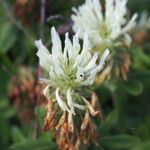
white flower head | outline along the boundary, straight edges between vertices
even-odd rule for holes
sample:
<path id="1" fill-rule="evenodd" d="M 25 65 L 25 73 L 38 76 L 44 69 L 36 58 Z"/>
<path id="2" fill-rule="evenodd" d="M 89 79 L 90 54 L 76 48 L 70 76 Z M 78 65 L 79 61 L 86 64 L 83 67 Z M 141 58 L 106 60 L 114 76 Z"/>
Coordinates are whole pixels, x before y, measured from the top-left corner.
<path id="1" fill-rule="evenodd" d="M 110 42 L 116 39 L 120 36 L 125 34 L 126 33 L 134 27 L 136 23 L 137 14 L 134 14 L 130 21 L 127 22 L 127 20 L 125 17 L 127 13 L 127 8 L 126 3 L 127 5 L 127 0 L 105 0 L 105 11 L 103 14 L 101 4 L 99 0 L 86 0 L 85 4 L 81 5 L 78 10 L 76 8 L 72 8 L 75 14 L 72 15 L 72 19 L 74 23 L 73 28 L 74 31 L 77 32 L 77 30 L 80 30 L 80 38 L 83 38 L 83 35 L 85 31 L 86 31 L 89 37 L 89 38 L 94 46 L 98 44 L 100 44 L 104 42 Z"/>
<path id="2" fill-rule="evenodd" d="M 73 36 L 73 40 L 71 41 L 68 36 L 68 33 L 66 33 L 65 41 L 65 45 L 62 49 L 62 44 L 59 36 L 54 27 L 52 27 L 51 32 L 52 45 L 52 49 L 50 53 L 47 48 L 43 45 L 41 40 L 35 41 L 35 45 L 37 46 L 38 50 L 37 55 L 39 58 L 39 62 L 41 67 L 45 69 L 49 74 L 49 79 L 41 79 L 42 81 L 47 83 L 47 87 L 45 89 L 43 94 L 49 99 L 50 99 L 51 94 L 49 89 L 51 85 L 55 90 L 55 98 L 59 106 L 63 111 L 67 111 L 69 115 L 68 116 L 68 120 L 73 123 L 72 119 L 72 114 L 75 115 L 75 108 L 77 108 L 83 110 L 85 109 L 85 106 L 79 104 L 74 101 L 72 94 L 74 89 L 79 87 L 82 86 L 87 86 L 93 84 L 95 77 L 97 73 L 98 72 L 102 70 L 106 59 L 109 54 L 109 50 L 106 50 L 102 56 L 102 57 L 99 63 L 97 63 L 98 55 L 96 52 L 92 57 L 91 51 L 90 53 L 91 47 L 91 45 L 88 39 L 88 36 L 86 32 L 84 35 L 83 45 L 81 49 L 79 42 L 78 32 L 77 34 Z M 61 90 L 65 91 L 64 95 L 65 93 L 66 97 L 64 101 L 61 95 Z"/>
<path id="3" fill-rule="evenodd" d="M 109 50 L 105 51 L 99 64 L 97 64 L 98 55 L 96 52 L 92 57 L 92 55 L 90 51 L 91 49 L 91 45 L 88 39 L 88 36 L 86 32 L 84 35 L 83 45 L 82 50 L 79 43 L 78 32 L 77 34 L 73 36 L 73 41 L 69 40 L 68 33 L 66 33 L 65 41 L 65 45 L 62 49 L 62 44 L 59 36 L 54 27 L 52 27 L 51 31 L 52 45 L 52 49 L 51 53 L 49 52 L 47 48 L 43 45 L 41 40 L 35 41 L 35 45 L 37 46 L 38 50 L 37 55 L 39 58 L 39 62 L 41 67 L 45 69 L 49 74 L 49 80 L 43 80 L 49 83 L 53 86 L 55 87 L 66 88 L 72 88 L 80 86 L 87 86 L 93 84 L 95 77 L 96 73 L 100 71 L 103 67 L 105 60 L 109 54 Z"/>

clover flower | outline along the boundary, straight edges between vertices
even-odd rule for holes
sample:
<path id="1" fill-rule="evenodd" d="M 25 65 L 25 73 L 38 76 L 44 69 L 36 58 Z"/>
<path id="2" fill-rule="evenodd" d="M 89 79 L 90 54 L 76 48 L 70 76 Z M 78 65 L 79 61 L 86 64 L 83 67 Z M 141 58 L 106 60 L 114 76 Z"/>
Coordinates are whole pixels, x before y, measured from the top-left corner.
<path id="1" fill-rule="evenodd" d="M 71 96 L 72 90 L 77 88 L 81 86 L 87 86 L 92 85 L 95 79 L 96 73 L 102 70 L 106 59 L 109 53 L 109 50 L 106 50 L 103 55 L 98 65 L 97 66 L 96 62 L 98 58 L 98 53 L 96 53 L 92 56 L 91 51 L 90 53 L 91 47 L 88 38 L 87 34 L 84 34 L 84 39 L 82 51 L 79 43 L 78 34 L 76 34 L 73 38 L 73 45 L 71 42 L 69 38 L 68 37 L 68 33 L 66 33 L 65 44 L 64 50 L 62 50 L 61 42 L 59 36 L 54 27 L 53 27 L 51 31 L 52 43 L 53 44 L 52 49 L 52 53 L 50 53 L 44 45 L 43 45 L 41 40 L 37 41 L 35 41 L 35 45 L 37 46 L 38 50 L 37 55 L 39 58 L 40 65 L 49 73 L 49 79 L 40 79 L 46 82 L 48 84 L 44 91 L 44 94 L 48 97 L 50 97 L 50 93 L 48 93 L 49 86 L 56 88 L 55 95 L 57 101 L 61 109 L 64 111 L 72 112 L 74 114 L 73 108 L 76 107 L 80 109 L 80 107 L 75 104 L 73 104 Z M 68 102 L 68 104 L 70 108 L 65 104 L 61 98 L 60 99 L 59 93 L 61 89 L 65 89 Z"/>
<path id="2" fill-rule="evenodd" d="M 65 40 L 65 44 L 63 49 L 60 38 L 54 27 L 52 27 L 51 32 L 52 44 L 52 48 L 51 52 L 43 45 L 41 40 L 35 41 L 35 45 L 37 46 L 38 50 L 37 55 L 39 59 L 40 66 L 46 70 L 49 74 L 49 79 L 43 78 L 40 80 L 47 84 L 43 92 L 43 94 L 48 98 L 48 103 L 46 109 L 47 113 L 45 119 L 45 128 L 56 132 L 56 138 L 57 142 L 61 149 L 62 144 L 64 149 L 64 145 L 78 147 L 79 139 L 81 139 L 85 133 L 91 135 L 87 132 L 84 129 L 93 130 L 92 122 L 90 119 L 90 115 L 95 116 L 99 113 L 99 110 L 95 110 L 95 106 L 97 102 L 96 98 L 91 98 L 93 94 L 89 89 L 88 86 L 92 85 L 95 79 L 96 74 L 102 70 L 104 66 L 106 58 L 109 54 L 109 50 L 107 49 L 102 56 L 98 64 L 97 60 L 98 58 L 98 53 L 93 54 L 89 51 L 91 50 L 91 45 L 88 39 L 88 36 L 85 32 L 82 49 L 79 43 L 78 33 L 73 36 L 72 42 L 70 41 L 68 33 L 66 33 Z M 71 131 L 72 135 L 72 138 L 69 136 Z M 72 144 L 75 140 L 77 143 Z M 91 141 L 89 138 L 88 140 L 90 143 Z M 67 141 L 69 141 L 67 145 Z M 87 140 L 82 141 L 88 141 Z"/>
<path id="3" fill-rule="evenodd" d="M 125 39 L 130 40 L 129 36 L 127 36 L 127 32 L 132 29 L 135 25 L 136 23 L 135 21 L 137 17 L 137 13 L 136 15 L 135 13 L 131 19 L 128 22 L 126 17 L 127 13 L 127 9 L 126 4 L 127 4 L 127 0 L 105 0 L 105 11 L 103 14 L 102 6 L 99 0 L 86 0 L 85 4 L 79 6 L 79 9 L 73 8 L 73 10 L 75 14 L 72 15 L 72 19 L 74 23 L 73 28 L 73 29 L 76 33 L 79 29 L 80 31 L 80 37 L 83 38 L 83 35 L 85 31 L 88 33 L 89 38 L 92 42 L 93 45 L 96 46 L 104 43 L 109 45 L 118 38 L 122 35 L 126 35 Z"/>

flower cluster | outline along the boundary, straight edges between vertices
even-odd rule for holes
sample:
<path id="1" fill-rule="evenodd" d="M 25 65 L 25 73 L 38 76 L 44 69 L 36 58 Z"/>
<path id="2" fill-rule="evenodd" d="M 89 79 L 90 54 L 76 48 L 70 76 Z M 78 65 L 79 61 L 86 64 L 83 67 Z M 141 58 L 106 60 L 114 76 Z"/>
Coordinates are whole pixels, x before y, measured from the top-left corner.
<path id="1" fill-rule="evenodd" d="M 57 142 L 60 146 L 65 143 L 62 137 L 61 133 L 64 128 L 66 122 L 68 130 L 68 133 L 77 133 L 72 135 L 76 137 L 75 141 L 81 140 L 81 133 L 80 128 L 83 132 L 88 127 L 88 129 L 92 130 L 90 124 L 94 124 L 90 120 L 90 114 L 95 117 L 99 112 L 99 110 L 95 110 L 97 101 L 96 98 L 91 98 L 93 94 L 88 88 L 88 86 L 93 84 L 96 74 L 102 70 L 106 59 L 109 54 L 108 48 L 103 54 L 99 62 L 97 62 L 98 58 L 98 53 L 94 53 L 92 56 L 91 50 L 91 46 L 90 42 L 86 33 L 84 35 L 83 46 L 79 45 L 79 40 L 78 33 L 73 36 L 73 42 L 68 37 L 68 33 L 66 33 L 65 44 L 64 48 L 62 48 L 62 44 L 59 36 L 54 27 L 51 30 L 52 45 L 52 49 L 51 54 L 47 48 L 43 45 L 41 40 L 35 41 L 35 45 L 37 46 L 38 50 L 37 55 L 39 59 L 40 66 L 44 68 L 49 74 L 49 78 L 40 78 L 47 85 L 44 90 L 43 93 L 49 101 L 46 108 L 47 114 L 45 120 L 45 127 L 50 130 L 54 130 L 58 132 L 57 135 Z M 71 141 L 70 137 L 64 137 L 65 141 L 67 140 Z M 79 122 L 73 122 L 78 119 Z M 69 146 L 73 143 L 71 142 L 68 146 Z M 67 135 L 67 130 L 65 130 L 65 131 Z M 82 133 L 83 136 L 86 133 Z M 80 109 L 81 113 L 78 112 Z M 58 112 L 60 113 L 58 116 Z M 90 138 L 88 141 L 90 142 Z"/>
<path id="2" fill-rule="evenodd" d="M 134 14 L 130 20 L 127 19 L 128 10 L 127 9 L 127 0 L 105 0 L 105 4 L 103 8 L 102 1 L 100 4 L 100 0 L 86 0 L 85 4 L 81 5 L 78 9 L 74 8 L 73 9 L 74 14 L 71 17 L 73 21 L 73 29 L 76 33 L 79 29 L 80 31 L 80 38 L 83 39 L 83 35 L 86 31 L 92 44 L 92 50 L 95 51 L 99 52 L 99 55 L 101 55 L 103 51 L 107 48 L 111 49 L 112 53 L 110 60 L 110 64 L 106 70 L 107 74 L 112 78 L 117 77 L 117 78 L 121 76 L 124 80 L 126 80 L 130 68 L 131 62 L 130 57 L 128 52 L 128 48 L 131 46 L 132 40 L 131 36 L 129 35 L 129 31 L 135 27 L 136 23 L 137 14 Z"/>
<path id="3" fill-rule="evenodd" d="M 9 91 L 9 100 L 12 105 L 14 105 L 17 111 L 17 114 L 21 122 L 31 123 L 31 121 L 35 120 L 36 115 L 34 111 L 37 105 L 38 106 L 44 105 L 45 101 L 46 103 L 46 99 L 43 95 L 41 89 L 42 91 L 42 86 L 38 84 L 38 75 L 37 70 L 34 70 L 30 68 L 22 67 L 18 67 L 17 75 L 15 76 L 13 76 L 11 85 Z"/>
<path id="4" fill-rule="evenodd" d="M 98 58 L 98 53 L 96 53 L 92 56 L 91 51 L 90 53 L 91 48 L 90 43 L 88 39 L 88 37 L 86 33 L 84 35 L 83 46 L 82 50 L 79 43 L 78 33 L 73 38 L 73 44 L 68 37 L 68 33 L 66 33 L 65 44 L 65 46 L 63 50 L 59 36 L 54 27 L 51 29 L 52 45 L 53 43 L 52 49 L 52 53 L 49 52 L 46 47 L 42 44 L 41 40 L 37 41 L 35 41 L 35 45 L 37 46 L 38 50 L 37 55 L 39 58 L 40 64 L 49 74 L 50 79 L 40 79 L 46 82 L 48 84 L 44 91 L 44 94 L 49 98 L 51 98 L 51 94 L 49 91 L 49 87 L 51 86 L 57 89 L 55 91 L 55 96 L 58 103 L 58 104 L 63 111 L 67 111 L 68 113 L 75 114 L 74 111 L 74 107 L 77 107 L 79 109 L 84 107 L 73 102 L 71 94 L 72 94 L 72 90 L 82 86 L 88 86 L 94 83 L 95 77 L 97 73 L 98 72 L 102 70 L 106 59 L 109 53 L 109 50 L 106 50 L 103 55 L 100 61 L 97 66 L 96 62 Z M 61 89 L 65 89 L 66 91 L 67 100 L 68 106 L 65 104 L 59 95 L 59 93 Z M 84 98 L 82 99 L 86 102 Z"/>
<path id="5" fill-rule="evenodd" d="M 103 9 L 101 4 L 99 0 L 86 0 L 85 4 L 81 5 L 79 9 L 73 8 L 73 10 L 75 14 L 72 15 L 72 19 L 74 23 L 73 28 L 74 31 L 77 32 L 77 30 L 80 30 L 80 37 L 83 38 L 84 31 L 85 32 L 87 32 L 89 37 L 92 42 L 94 46 L 96 46 L 100 44 L 107 43 L 108 45 L 122 35 L 126 35 L 126 36 L 129 40 L 129 37 L 125 34 L 135 26 L 135 21 L 137 17 L 137 14 L 134 14 L 130 21 L 127 22 L 127 20 L 125 17 L 127 14 L 127 8 L 126 6 L 127 0 L 105 0 L 106 2 L 105 7 L 105 11 L 103 14 Z"/>
<path id="6" fill-rule="evenodd" d="M 128 33 L 135 25 L 136 23 L 137 14 L 134 14 L 132 18 L 128 21 L 126 17 L 127 13 L 127 0 L 106 0 L 104 12 L 100 0 L 86 0 L 85 4 L 84 4 L 77 9 L 73 8 L 74 14 L 72 15 L 73 25 L 73 29 L 76 33 L 70 41 L 68 32 L 65 35 L 65 41 L 63 44 L 60 38 L 54 27 L 52 27 L 51 32 L 52 47 L 50 52 L 44 45 L 41 40 L 35 41 L 35 44 L 38 49 L 37 55 L 39 58 L 39 64 L 48 74 L 48 78 L 39 78 L 46 85 L 43 91 L 43 93 L 48 100 L 45 109 L 46 109 L 45 122 L 45 130 L 51 131 L 55 134 L 56 141 L 60 149 L 67 150 L 78 150 L 81 143 L 88 144 L 92 142 L 96 142 L 97 136 L 95 123 L 94 125 L 93 117 L 101 114 L 100 108 L 96 94 L 89 88 L 94 82 L 99 73 L 99 83 L 103 82 L 114 70 L 114 74 L 117 79 L 120 73 L 123 79 L 127 81 L 127 76 L 131 63 L 130 57 L 126 49 L 130 45 L 132 40 Z M 110 60 L 106 68 L 104 68 L 106 60 L 110 52 L 108 48 L 114 50 L 109 60 Z M 79 38 L 82 39 L 83 44 L 81 46 Z"/>

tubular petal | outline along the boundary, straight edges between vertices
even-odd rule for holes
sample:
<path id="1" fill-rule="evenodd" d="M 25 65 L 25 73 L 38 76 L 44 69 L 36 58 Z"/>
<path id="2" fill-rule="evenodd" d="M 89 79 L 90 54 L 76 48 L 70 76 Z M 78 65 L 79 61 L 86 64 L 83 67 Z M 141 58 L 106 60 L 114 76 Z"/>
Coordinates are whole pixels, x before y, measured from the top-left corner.
<path id="1" fill-rule="evenodd" d="M 59 92 L 60 88 L 57 88 L 55 93 L 56 99 L 58 103 L 58 104 L 63 111 L 66 111 L 70 112 L 69 108 L 67 106 L 60 97 L 59 94 Z"/>
<path id="2" fill-rule="evenodd" d="M 73 114 L 75 115 L 75 111 L 74 110 L 72 98 L 71 93 L 71 88 L 67 89 L 67 101 L 68 105 L 70 108 Z"/>
<path id="3" fill-rule="evenodd" d="M 85 103 L 86 103 L 89 110 L 92 116 L 96 116 L 99 112 L 100 111 L 95 111 L 92 105 L 83 97 L 82 98 Z"/>

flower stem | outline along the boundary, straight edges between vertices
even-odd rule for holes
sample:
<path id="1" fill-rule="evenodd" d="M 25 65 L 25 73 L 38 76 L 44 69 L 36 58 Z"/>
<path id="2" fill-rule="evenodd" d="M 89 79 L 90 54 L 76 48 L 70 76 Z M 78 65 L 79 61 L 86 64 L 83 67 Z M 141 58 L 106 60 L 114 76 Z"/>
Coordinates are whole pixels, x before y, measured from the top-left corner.
<path id="1" fill-rule="evenodd" d="M 41 10 L 40 14 L 41 12 L 40 17 L 40 37 L 43 42 L 44 42 L 44 32 L 45 18 L 45 12 L 46 0 L 41 0 Z"/>

